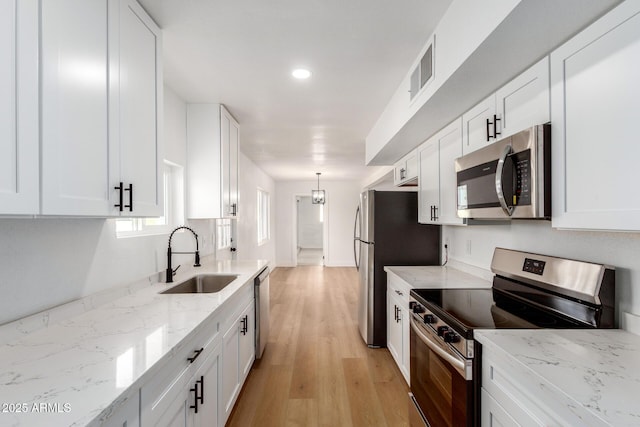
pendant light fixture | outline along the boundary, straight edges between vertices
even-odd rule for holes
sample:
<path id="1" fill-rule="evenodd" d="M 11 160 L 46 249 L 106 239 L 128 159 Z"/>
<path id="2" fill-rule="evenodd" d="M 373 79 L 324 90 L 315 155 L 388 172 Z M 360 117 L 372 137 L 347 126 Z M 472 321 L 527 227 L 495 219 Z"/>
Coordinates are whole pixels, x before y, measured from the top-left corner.
<path id="1" fill-rule="evenodd" d="M 312 198 L 312 204 L 324 204 L 325 202 L 325 190 L 321 190 L 319 184 L 319 179 L 321 174 L 320 172 L 316 172 L 318 182 L 318 186 L 317 190 L 311 190 Z"/>

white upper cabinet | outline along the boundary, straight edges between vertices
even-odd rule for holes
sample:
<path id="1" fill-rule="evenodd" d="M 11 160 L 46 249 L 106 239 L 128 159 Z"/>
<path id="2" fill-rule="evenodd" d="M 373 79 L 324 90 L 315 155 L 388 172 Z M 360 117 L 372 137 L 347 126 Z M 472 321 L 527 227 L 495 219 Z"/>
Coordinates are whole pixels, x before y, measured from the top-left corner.
<path id="1" fill-rule="evenodd" d="M 107 215 L 110 211 L 109 167 L 108 90 L 108 13 L 109 1 L 54 0 L 41 2 L 42 132 L 42 214 L 68 215 Z"/>
<path id="2" fill-rule="evenodd" d="M 545 57 L 463 115 L 463 154 L 467 154 L 503 138 L 507 137 L 531 126 L 548 122 L 550 118 L 549 59 Z"/>
<path id="3" fill-rule="evenodd" d="M 418 149 L 420 170 L 419 179 L 419 191 L 418 196 L 419 204 L 418 219 L 420 223 L 459 225 L 464 224 L 463 219 L 457 217 L 457 188 L 454 160 L 462 155 L 462 119 L 457 119 L 433 136 Z"/>
<path id="4" fill-rule="evenodd" d="M 131 0 L 102 0 L 98 1 L 50 0 L 41 3 L 42 143 L 42 214 L 59 215 L 106 216 L 158 216 L 162 214 L 162 187 L 159 180 L 160 164 L 159 124 L 161 97 L 160 31 L 137 3 Z"/>
<path id="5" fill-rule="evenodd" d="M 124 216 L 161 216 L 163 212 L 163 192 L 161 176 L 162 166 L 162 157 L 160 139 L 162 113 L 161 109 L 163 82 L 161 69 L 162 53 L 160 30 L 135 0 L 120 0 L 118 18 L 109 21 L 119 27 L 110 33 L 119 35 L 117 43 L 111 43 L 111 58 L 117 57 L 117 67 L 112 58 L 111 71 L 117 70 L 117 77 L 112 78 L 111 95 L 112 115 L 112 133 L 117 132 L 118 139 L 112 145 L 114 149 L 119 151 L 118 162 L 110 162 L 115 166 L 120 165 L 119 173 L 114 169 L 112 173 L 114 186 L 125 183 L 125 205 L 132 203 L 133 207 L 125 208 Z M 111 193 L 118 204 L 119 195 L 117 191 Z"/>
<path id="6" fill-rule="evenodd" d="M 238 211 L 238 172 L 239 138 L 240 127 L 238 123 L 222 104 L 188 104 L 187 109 L 187 122 L 188 202 L 187 217 L 192 218 L 236 218 Z"/>
<path id="7" fill-rule="evenodd" d="M 467 112 L 462 116 L 463 124 L 463 154 L 467 154 L 485 146 L 495 141 L 500 138 L 499 122 L 496 122 L 495 95 L 494 93 Z"/>
<path id="8" fill-rule="evenodd" d="M 435 222 L 437 217 L 436 211 L 440 203 L 440 172 L 439 149 L 438 142 L 435 138 L 431 138 L 418 149 L 420 170 L 419 175 L 419 184 L 418 201 L 419 205 L 418 214 L 418 223 L 431 223 Z"/>
<path id="9" fill-rule="evenodd" d="M 413 151 L 397 162 L 394 166 L 394 185 L 399 186 L 417 186 L 418 168 L 418 159 L 417 152 Z"/>
<path id="10" fill-rule="evenodd" d="M 534 125 L 546 123 L 550 121 L 550 99 L 549 76 L 549 57 L 545 56 L 542 60 L 504 86 L 496 92 L 496 113 L 501 134 L 500 139 L 509 136 Z"/>
<path id="11" fill-rule="evenodd" d="M 39 212 L 39 167 L 38 144 L 39 133 L 38 96 L 38 2 L 34 0 L 0 0 L 0 214 L 35 214 Z"/>
<path id="12" fill-rule="evenodd" d="M 640 156 L 637 128 L 640 106 L 640 2 L 626 1 L 551 54 L 552 128 L 553 226 L 563 228 L 621 230 L 640 230 L 640 202 L 635 187 L 640 180 L 640 168 L 633 167 L 633 161 Z"/>

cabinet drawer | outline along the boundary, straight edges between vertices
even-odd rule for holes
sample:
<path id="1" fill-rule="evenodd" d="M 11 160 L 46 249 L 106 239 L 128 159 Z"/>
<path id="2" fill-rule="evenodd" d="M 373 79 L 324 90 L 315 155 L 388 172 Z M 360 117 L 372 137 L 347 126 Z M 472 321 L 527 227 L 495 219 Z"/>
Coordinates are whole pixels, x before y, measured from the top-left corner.
<path id="1" fill-rule="evenodd" d="M 387 292 L 392 295 L 397 299 L 398 303 L 402 304 L 402 308 L 408 308 L 409 302 L 410 286 L 405 282 L 401 279 L 394 275 L 388 273 L 387 278 Z"/>
<path id="2" fill-rule="evenodd" d="M 141 414 L 141 425 L 146 426 L 153 426 L 157 425 L 162 416 L 176 399 L 187 387 L 187 383 L 216 346 L 221 342 L 220 323 L 217 317 L 205 323 L 195 336 L 177 350 L 175 357 L 164 366 L 142 387 L 140 392 Z M 202 349 L 198 355 L 195 351 Z M 196 357 L 192 362 L 188 359 Z"/>

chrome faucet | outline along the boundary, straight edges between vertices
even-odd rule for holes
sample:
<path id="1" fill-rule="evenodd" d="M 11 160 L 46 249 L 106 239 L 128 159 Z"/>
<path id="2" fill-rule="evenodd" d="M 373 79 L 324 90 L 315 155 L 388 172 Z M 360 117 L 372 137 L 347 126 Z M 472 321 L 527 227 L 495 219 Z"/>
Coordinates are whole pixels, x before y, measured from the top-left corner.
<path id="1" fill-rule="evenodd" d="M 169 237 L 168 243 L 167 260 L 166 279 L 166 283 L 173 283 L 173 277 L 180 266 L 176 267 L 176 270 L 172 269 L 172 254 L 188 254 L 195 253 L 195 260 L 194 267 L 201 267 L 200 260 L 198 241 L 198 235 L 190 228 L 186 226 L 179 226 L 172 231 Z M 192 232 L 195 238 L 196 242 L 196 248 L 195 252 L 172 252 L 171 243 L 172 238 L 175 232 L 181 229 L 185 229 Z"/>

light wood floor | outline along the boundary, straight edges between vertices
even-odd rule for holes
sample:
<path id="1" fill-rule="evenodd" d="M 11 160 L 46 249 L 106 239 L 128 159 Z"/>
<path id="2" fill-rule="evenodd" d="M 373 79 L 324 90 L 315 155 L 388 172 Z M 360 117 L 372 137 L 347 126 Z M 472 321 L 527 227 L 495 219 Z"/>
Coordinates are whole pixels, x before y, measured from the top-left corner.
<path id="1" fill-rule="evenodd" d="M 276 268 L 271 275 L 271 332 L 263 358 L 255 363 L 227 425 L 241 427 L 262 426 L 408 426 L 408 387 L 387 349 L 368 349 L 359 335 L 356 316 L 357 274 L 355 268 L 328 268 L 316 266 L 305 266 L 293 268 Z"/>

